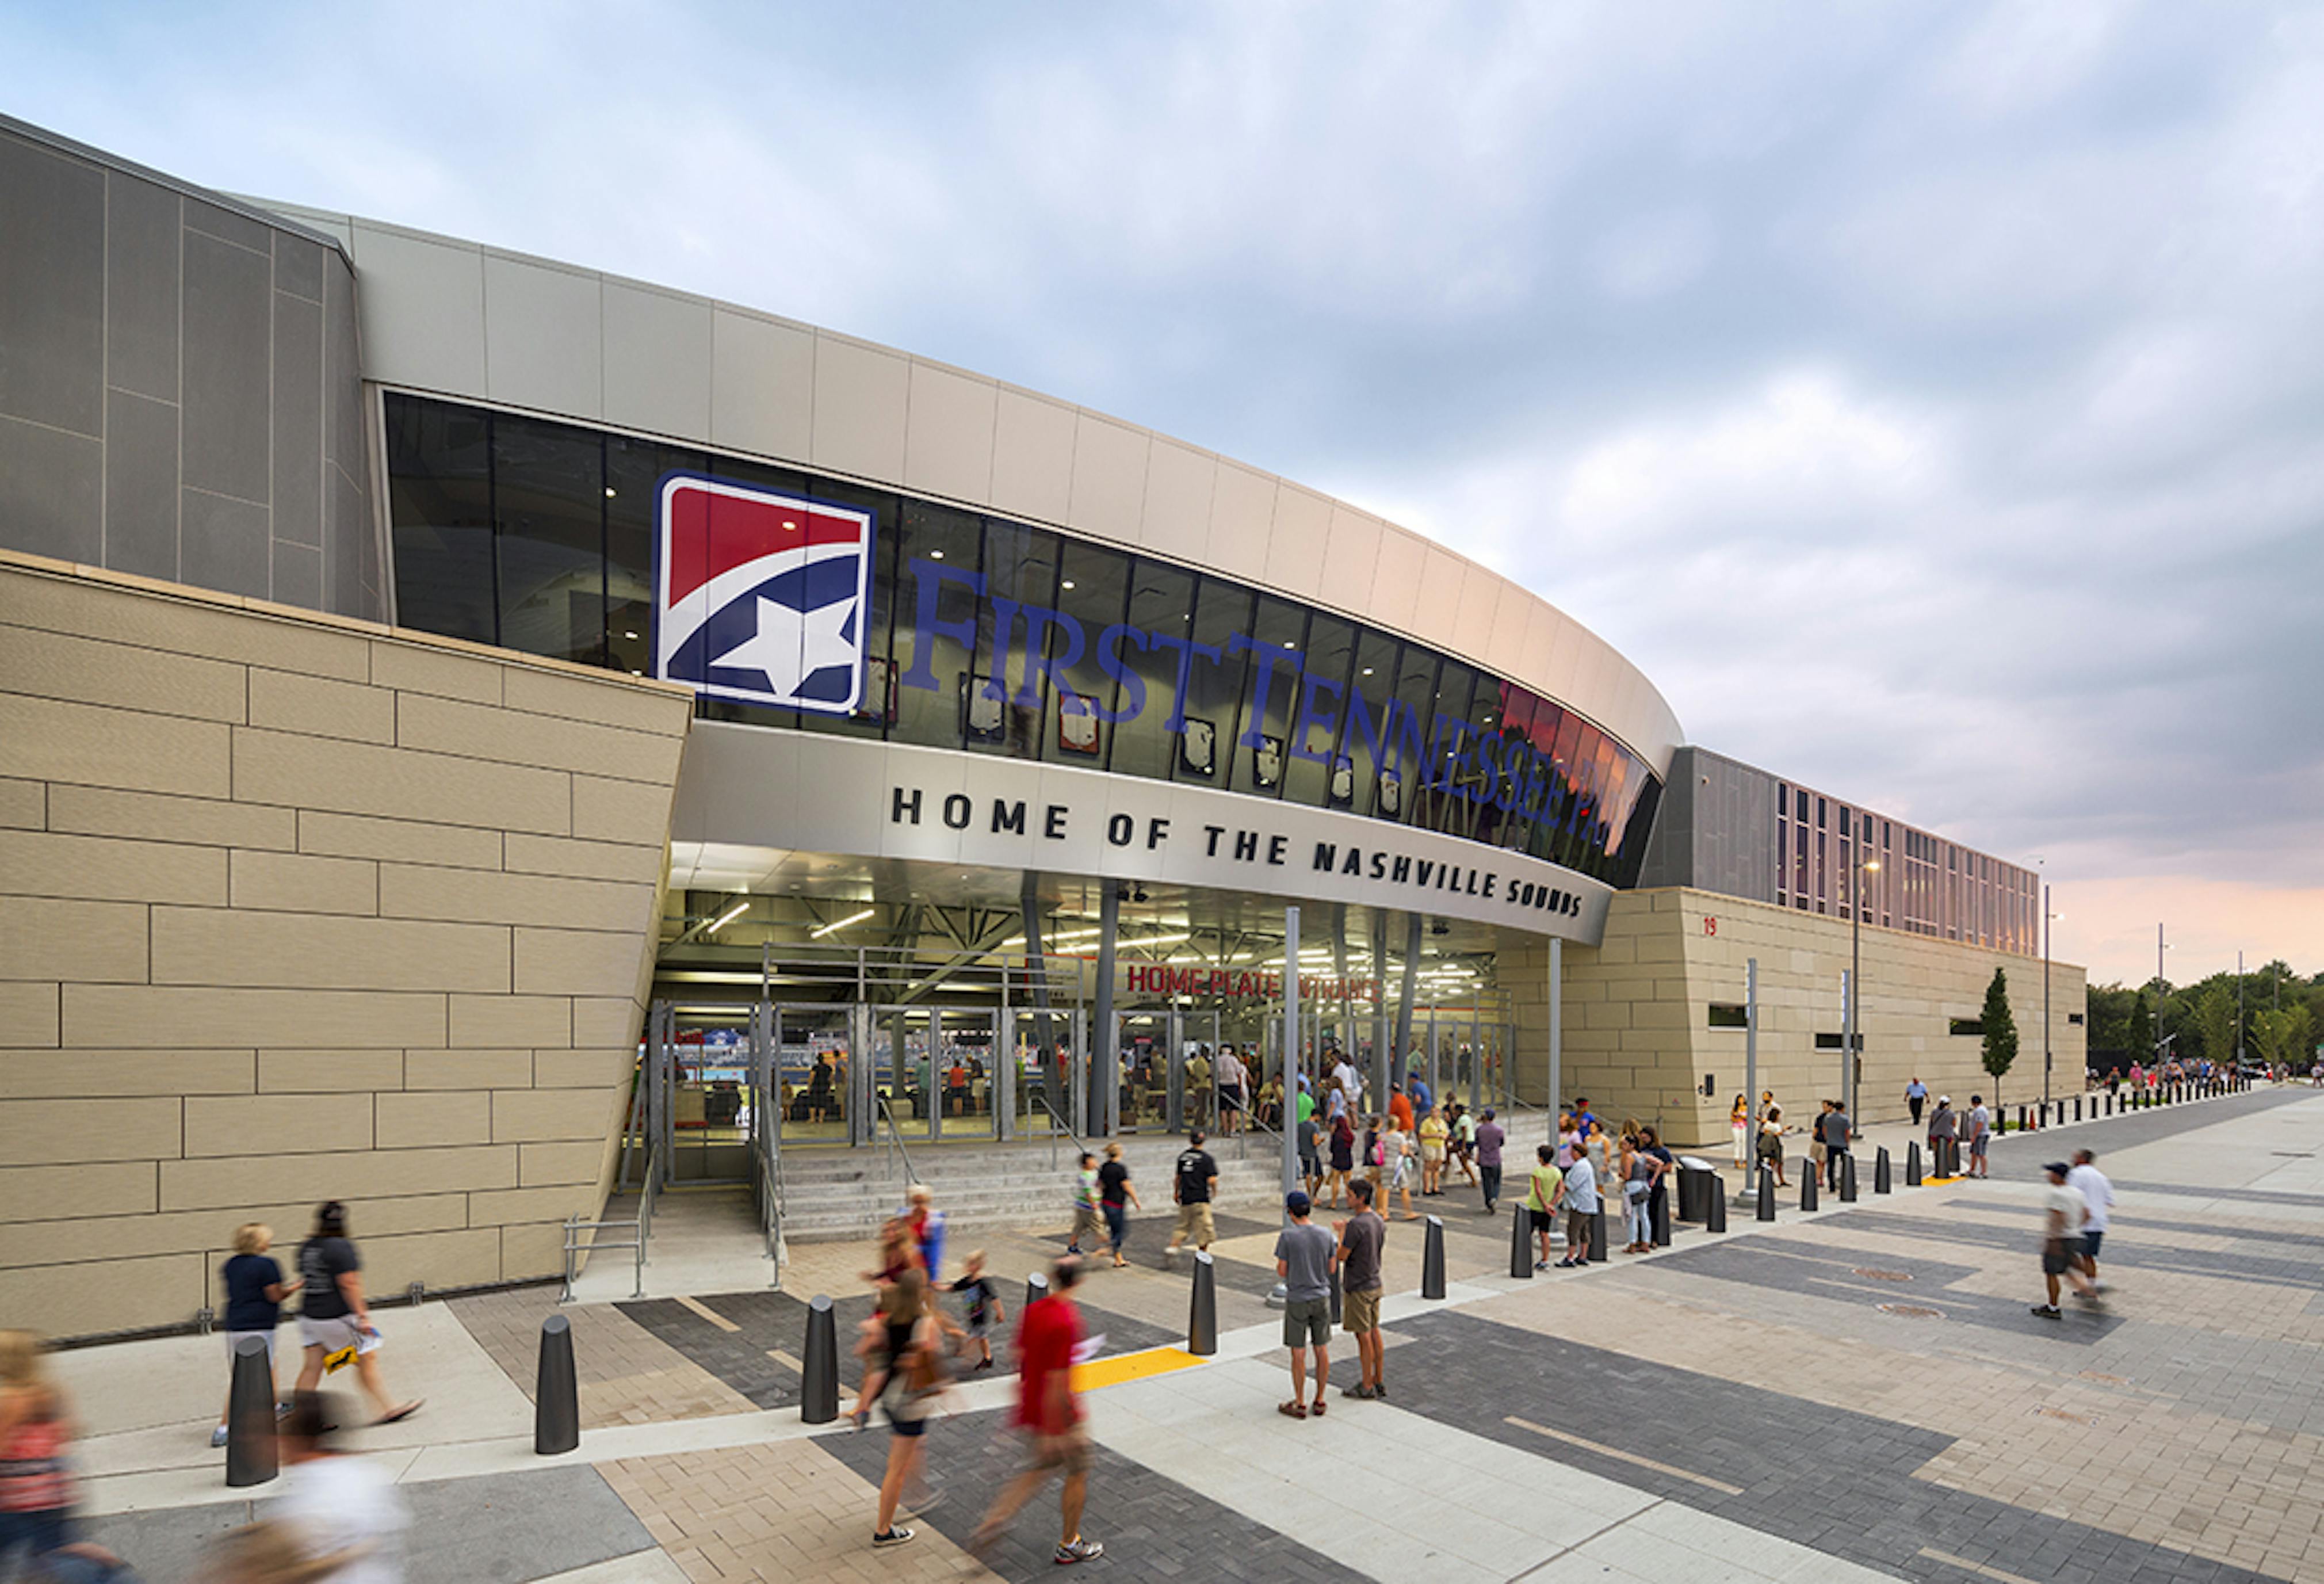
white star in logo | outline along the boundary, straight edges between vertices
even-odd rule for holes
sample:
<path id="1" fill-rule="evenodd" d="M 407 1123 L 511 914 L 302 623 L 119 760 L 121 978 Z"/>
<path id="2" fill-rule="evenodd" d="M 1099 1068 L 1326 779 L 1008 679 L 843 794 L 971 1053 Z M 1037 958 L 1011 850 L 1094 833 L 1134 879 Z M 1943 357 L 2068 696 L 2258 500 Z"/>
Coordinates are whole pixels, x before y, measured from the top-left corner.
<path id="1" fill-rule="evenodd" d="M 801 682 L 821 668 L 854 662 L 857 652 L 841 632 L 856 602 L 851 597 L 802 612 L 761 596 L 756 598 L 756 630 L 753 635 L 714 659 L 713 666 L 759 672 L 766 677 L 770 693 L 787 698 L 795 697 Z"/>

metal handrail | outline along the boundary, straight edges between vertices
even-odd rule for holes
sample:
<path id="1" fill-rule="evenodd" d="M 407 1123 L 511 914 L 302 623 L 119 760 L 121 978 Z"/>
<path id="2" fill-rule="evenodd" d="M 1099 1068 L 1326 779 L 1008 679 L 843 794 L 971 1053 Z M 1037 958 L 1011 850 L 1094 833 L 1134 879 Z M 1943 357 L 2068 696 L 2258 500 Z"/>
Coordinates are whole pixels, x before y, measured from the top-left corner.
<path id="1" fill-rule="evenodd" d="M 903 1140 L 888 1097 L 875 1092 L 874 1098 L 881 1116 L 888 1128 L 884 1142 L 892 1153 L 892 1158 L 899 1158 L 903 1182 L 907 1187 L 923 1181 L 918 1175 Z"/>
<path id="2" fill-rule="evenodd" d="M 1056 1109 L 1044 1091 L 1032 1097 L 1039 1103 L 1050 1120 L 1049 1133 L 1052 1144 L 1052 1171 L 1057 1168 L 1056 1142 L 1060 1130 L 1075 1144 L 1077 1154 L 1090 1153 L 1086 1144 Z"/>
<path id="3" fill-rule="evenodd" d="M 781 1283 L 781 1220 L 783 1188 L 779 1151 L 768 1148 L 762 1141 L 754 1141 L 752 1152 L 757 1165 L 754 1184 L 765 1253 L 774 1268 L 770 1285 L 779 1290 Z"/>

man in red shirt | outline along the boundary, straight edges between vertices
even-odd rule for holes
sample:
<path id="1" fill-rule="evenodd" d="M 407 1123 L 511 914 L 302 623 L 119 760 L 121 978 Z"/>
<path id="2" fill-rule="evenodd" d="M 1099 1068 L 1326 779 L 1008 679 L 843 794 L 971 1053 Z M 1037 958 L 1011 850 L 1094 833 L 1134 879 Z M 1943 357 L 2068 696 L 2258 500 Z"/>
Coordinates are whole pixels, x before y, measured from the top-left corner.
<path id="1" fill-rule="evenodd" d="M 1070 1292 L 1082 1274 L 1082 1262 L 1068 1255 L 1053 1265 L 1049 1295 L 1028 1306 L 1020 1319 L 1017 1344 L 1021 1370 L 1019 1400 L 1011 1422 L 1030 1439 L 1031 1463 L 1007 1486 L 969 1541 L 970 1552 L 982 1558 L 1054 1468 L 1064 1475 L 1061 1539 L 1052 1558 L 1056 1564 L 1080 1563 L 1102 1554 L 1102 1543 L 1082 1538 L 1078 1524 L 1085 1497 L 1089 1454 L 1087 1435 L 1070 1376 L 1075 1350 L 1083 1338 L 1080 1316 Z"/>

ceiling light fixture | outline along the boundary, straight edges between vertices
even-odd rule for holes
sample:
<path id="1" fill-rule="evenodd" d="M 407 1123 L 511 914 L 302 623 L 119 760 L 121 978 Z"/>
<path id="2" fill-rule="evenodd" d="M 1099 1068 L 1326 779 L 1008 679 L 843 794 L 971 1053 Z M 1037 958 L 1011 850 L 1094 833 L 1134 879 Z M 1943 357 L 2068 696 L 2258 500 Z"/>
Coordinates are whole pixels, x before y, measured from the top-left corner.
<path id="1" fill-rule="evenodd" d="M 747 911 L 750 903 L 746 897 L 722 914 L 706 929 L 705 935 L 715 933 Z"/>
<path id="2" fill-rule="evenodd" d="M 819 927 L 810 932 L 810 940 L 817 940 L 870 918 L 877 912 L 875 908 L 865 908 L 848 917 Z"/>

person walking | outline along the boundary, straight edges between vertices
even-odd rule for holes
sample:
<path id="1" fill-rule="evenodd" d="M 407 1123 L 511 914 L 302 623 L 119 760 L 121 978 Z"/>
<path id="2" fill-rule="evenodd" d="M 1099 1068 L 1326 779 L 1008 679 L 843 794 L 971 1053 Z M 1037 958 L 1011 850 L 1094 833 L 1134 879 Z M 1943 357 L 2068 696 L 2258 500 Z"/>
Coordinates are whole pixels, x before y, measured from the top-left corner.
<path id="1" fill-rule="evenodd" d="M 1475 1132 L 1475 1153 L 1480 1174 L 1484 1212 L 1488 1215 L 1496 1213 L 1502 1181 L 1505 1132 L 1497 1120 L 1495 1107 L 1486 1107 Z"/>
<path id="2" fill-rule="evenodd" d="M 0 1331 L 0 1577 L 12 1577 L 20 1554 L 32 1562 L 36 1577 L 42 1560 L 74 1542 L 72 1514 L 78 1494 L 67 1455 L 73 1432 L 67 1400 L 51 1376 L 44 1347 L 33 1332 L 15 1329 Z"/>
<path id="3" fill-rule="evenodd" d="M 1061 1536 L 1052 1560 L 1058 1565 L 1082 1563 L 1103 1554 L 1103 1544 L 1083 1537 L 1080 1528 L 1087 1486 L 1088 1444 L 1082 1410 L 1072 1383 L 1072 1364 L 1083 1339 L 1082 1320 L 1072 1293 L 1085 1266 L 1070 1256 L 1058 1260 L 1051 1269 L 1049 1294 L 1027 1306 L 1019 1326 L 1019 1392 L 1010 1423 L 1028 1442 L 1028 1463 L 1002 1491 L 968 1541 L 968 1551 L 981 1561 L 987 1555 L 1016 1515 L 1054 1470 L 1062 1475 Z"/>
<path id="4" fill-rule="evenodd" d="M 1748 1097 L 1739 1092 L 1735 1098 L 1730 1111 L 1730 1126 L 1733 1135 L 1733 1154 L 1735 1167 L 1739 1171 L 1747 1169 L 1750 1163 L 1750 1118 Z"/>
<path id="5" fill-rule="evenodd" d="M 1123 1151 L 1120 1142 L 1109 1142 L 1105 1147 L 1105 1162 L 1099 1171 L 1101 1206 L 1108 1231 L 1113 1269 L 1124 1268 L 1128 1264 L 1123 1252 L 1127 1235 L 1129 1209 L 1134 1207 L 1142 1211 L 1142 1206 L 1122 1158 Z"/>
<path id="6" fill-rule="evenodd" d="M 1300 1419 L 1325 1414 L 1329 1369 L 1329 1278 L 1337 1246 L 1331 1233 L 1311 1222 L 1312 1203 L 1305 1193 L 1296 1190 L 1286 1197 L 1285 1207 L 1291 1223 L 1280 1232 L 1275 1250 L 1277 1274 L 1286 1283 L 1283 1331 L 1294 1390 L 1293 1398 L 1278 1405 L 1279 1413 Z M 1315 1357 L 1315 1384 L 1312 1407 L 1306 1399 L 1307 1351 L 1312 1345 Z"/>
<path id="7" fill-rule="evenodd" d="M 223 1308 L 229 1367 L 229 1382 L 226 1405 L 209 1442 L 214 1449 L 226 1446 L 232 1403 L 231 1376 L 236 1345 L 246 1337 L 258 1337 L 264 1342 L 269 1371 L 269 1404 L 280 1400 L 274 1373 L 281 1303 L 298 1289 L 285 1279 L 280 1264 L 268 1255 L 273 1239 L 271 1227 L 254 1222 L 238 1227 L 234 1239 L 235 1254 L 223 1264 L 220 1274 L 226 1300 Z"/>
<path id="8" fill-rule="evenodd" d="M 964 1298 L 965 1324 L 962 1345 L 964 1352 L 973 1347 L 980 1357 L 973 1370 L 980 1371 L 991 1367 L 993 1360 L 991 1338 L 993 1328 L 1006 1321 L 1006 1309 L 992 1281 L 985 1274 L 986 1253 L 979 1248 L 966 1255 L 964 1276 L 951 1284 L 951 1291 Z"/>
<path id="9" fill-rule="evenodd" d="M 1352 1124 L 1343 1109 L 1331 1116 L 1328 1134 L 1329 1177 L 1327 1184 L 1334 1209 L 1344 1205 L 1351 1174 L 1355 1169 L 1356 1135 Z M 1341 1092 L 1335 1084 L 1331 1093 L 1337 1098 Z"/>
<path id="10" fill-rule="evenodd" d="M 1091 1152 L 1084 1151 L 1079 1153 L 1074 1192 L 1074 1220 L 1066 1252 L 1075 1256 L 1093 1251 L 1102 1236 L 1102 1221 L 1099 1207 L 1101 1192 L 1097 1159 Z M 1086 1250 L 1084 1246 L 1085 1237 L 1090 1244 Z"/>
<path id="11" fill-rule="evenodd" d="M 1972 1095 L 1969 1110 L 1963 1120 L 1963 1128 L 1969 1145 L 1969 1174 L 1978 1179 L 1989 1176 L 1987 1153 L 1993 1124 L 1993 1115 L 1979 1095 Z"/>
<path id="12" fill-rule="evenodd" d="M 1836 1194 L 1840 1190 L 1842 1179 L 1852 1154 L 1852 1141 L 1856 1131 L 1843 1099 L 1834 1099 L 1821 1120 L 1825 1136 L 1825 1187 Z"/>
<path id="13" fill-rule="evenodd" d="M 2110 1224 L 2110 1213 L 2116 1200 L 2110 1181 L 2094 1164 L 2095 1153 L 2086 1148 L 2073 1151 L 2073 1162 L 2066 1181 L 2082 1196 L 2087 1211 L 2082 1225 L 2081 1271 L 2089 1280 L 2092 1292 L 2103 1295 L 2108 1288 L 2098 1277 L 2098 1261 L 2103 1238 Z"/>
<path id="14" fill-rule="evenodd" d="M 1764 1114 L 1760 1123 L 1756 1146 L 1758 1161 L 1772 1172 L 1776 1187 L 1788 1187 L 1784 1175 L 1783 1138 L 1784 1131 L 1780 1107 L 1769 1107 Z"/>
<path id="15" fill-rule="evenodd" d="M 1480 1183 L 1475 1163 L 1477 1119 L 1473 1112 L 1465 1105 L 1456 1102 L 1452 1108 L 1450 1153 L 1452 1161 L 1459 1166 L 1470 1186 L 1476 1186 Z"/>
<path id="16" fill-rule="evenodd" d="M 2088 1205 L 2081 1193 L 2068 1183 L 2069 1164 L 2058 1161 L 2043 1166 L 2050 1183 L 2043 1195 L 2044 1231 L 2041 1263 L 2046 1286 L 2046 1303 L 2034 1306 L 2032 1312 L 2042 1319 L 2057 1320 L 2062 1317 L 2058 1304 L 2061 1277 L 2066 1279 L 2080 1300 L 2096 1303 L 2098 1294 L 2079 1267 L 2086 1233 Z"/>
<path id="17" fill-rule="evenodd" d="M 1247 1070 L 1234 1046 L 1228 1045 L 1222 1048 L 1217 1066 L 1219 1125 L 1223 1135 L 1231 1135 L 1240 1131 L 1246 1101 Z"/>
<path id="18" fill-rule="evenodd" d="M 1388 1100 L 1386 1108 L 1387 1116 L 1401 1130 L 1408 1131 L 1414 1125 L 1415 1108 L 1406 1086 L 1391 1084 Z"/>
<path id="19" fill-rule="evenodd" d="M 1670 1224 L 1668 1199 L 1669 1188 L 1676 1172 L 1676 1158 L 1671 1150 L 1661 1143 L 1657 1127 L 1648 1125 L 1641 1128 L 1641 1149 L 1657 1163 L 1651 1183 L 1648 1208 L 1649 1244 L 1651 1247 L 1652 1228 L 1658 1225 L 1667 1227 Z"/>
<path id="20" fill-rule="evenodd" d="M 1319 1199 L 1323 1182 L 1322 1139 L 1318 1122 L 1310 1110 L 1308 1114 L 1303 1115 L 1296 1124 L 1299 1173 L 1302 1184 L 1314 1199 Z M 1302 1102 L 1307 1098 L 1303 1092 Z"/>
<path id="21" fill-rule="evenodd" d="M 1601 1181 L 1587 1153 L 1582 1153 L 1563 1175 L 1563 1189 L 1566 1227 L 1567 1257 L 1558 1263 L 1559 1268 L 1579 1268 L 1587 1263 L 1592 1248 L 1594 1218 L 1603 1206 L 1598 1183 Z"/>
<path id="22" fill-rule="evenodd" d="M 924 1455 L 927 1413 L 944 1381 L 938 1362 L 939 1328 L 933 1311 L 927 1276 L 912 1269 L 882 1292 L 879 1327 L 872 1340 L 872 1356 L 864 1360 L 867 1372 L 877 1367 L 882 1379 L 879 1398 L 891 1431 L 888 1457 L 878 1497 L 872 1544 L 877 1549 L 909 1542 L 917 1532 L 894 1521 L 905 1490 L 918 1474 Z"/>
<path id="23" fill-rule="evenodd" d="M 1341 1394 L 1364 1400 L 1383 1399 L 1387 1396 L 1382 1368 L 1383 1345 L 1380 1330 L 1380 1303 L 1383 1293 L 1382 1265 L 1386 1222 L 1371 1207 L 1369 1184 L 1355 1184 L 1356 1213 L 1339 1223 L 1334 1261 L 1340 1272 L 1342 1294 L 1342 1329 L 1354 1338 L 1360 1358 L 1360 1382 L 1355 1387 L 1343 1387 Z"/>
<path id="24" fill-rule="evenodd" d="M 1929 1090 L 1916 1074 L 1910 1080 L 1904 1091 L 1904 1098 L 1909 1109 L 1912 1124 L 1917 1128 L 1921 1124 Z"/>
<path id="25" fill-rule="evenodd" d="M 1450 1129 L 1441 1111 L 1432 1107 L 1422 1116 L 1418 1128 L 1422 1197 L 1441 1197 Z"/>
<path id="26" fill-rule="evenodd" d="M 1211 1123 L 1210 1109 L 1213 1097 L 1213 1065 L 1205 1052 L 1206 1047 L 1190 1042 L 1184 1070 L 1185 1097 L 1189 1123 L 1194 1125 L 1207 1125 Z"/>
<path id="27" fill-rule="evenodd" d="M 1538 1241 L 1539 1256 L 1534 1268 L 1537 1271 L 1553 1268 L 1550 1255 L 1555 1229 L 1558 1209 L 1563 1193 L 1565 1172 L 1556 1164 L 1553 1147 L 1545 1144 L 1536 1146 L 1536 1165 L 1528 1172 L 1526 1194 L 1523 1201 L 1530 1228 Z"/>
<path id="28" fill-rule="evenodd" d="M 1380 1202 L 1385 1207 L 1391 1194 L 1399 1198 L 1402 1205 L 1401 1219 L 1415 1222 L 1422 1218 L 1411 1208 L 1411 1175 L 1418 1150 L 1410 1134 L 1400 1127 L 1395 1116 L 1389 1116 L 1379 1143 L 1380 1163 L 1384 1186 Z"/>
<path id="29" fill-rule="evenodd" d="M 1173 1233 L 1162 1257 L 1166 1269 L 1173 1265 L 1177 1250 L 1191 1236 L 1198 1251 L 1206 1251 L 1214 1240 L 1215 1233 L 1213 1207 L 1218 1179 L 1218 1166 L 1213 1156 L 1203 1147 L 1206 1137 L 1198 1128 L 1188 1134 L 1188 1147 L 1177 1156 L 1174 1171 L 1173 1195 L 1178 1209 Z"/>
<path id="30" fill-rule="evenodd" d="M 422 1405 L 419 1398 L 398 1403 L 386 1392 L 375 1358 L 383 1341 L 371 1315 L 360 1273 L 361 1260 L 347 1234 L 347 1210 L 343 1202 L 332 1200 L 318 1208 L 311 1236 L 297 1251 L 296 1263 L 301 1280 L 300 1330 L 304 1358 L 295 1390 L 313 1394 L 328 1366 L 335 1370 L 352 1359 L 361 1389 L 373 1403 L 378 1425 L 392 1424 L 409 1417 Z"/>
<path id="31" fill-rule="evenodd" d="M 343 1398 L 304 1391 L 295 1394 L 278 1431 L 279 1460 L 282 1466 L 282 1494 L 272 1515 L 301 1537 L 309 1559 L 354 1552 L 358 1559 L 342 1571 L 328 1575 L 337 1584 L 399 1584 L 404 1577 L 404 1536 L 410 1524 L 410 1513 L 396 1483 L 374 1460 L 346 1454 L 337 1438 L 346 1422 Z"/>
<path id="32" fill-rule="evenodd" d="M 921 1267 L 931 1285 L 939 1278 L 946 1225 L 945 1215 L 934 1208 L 932 1190 L 925 1184 L 914 1183 L 908 1188 L 906 1205 L 900 1215 L 919 1253 Z"/>

